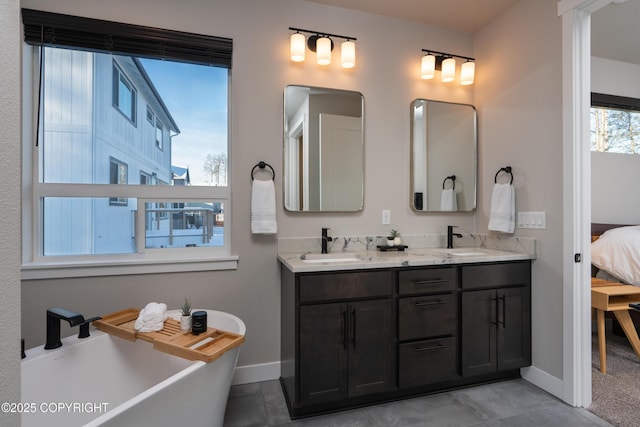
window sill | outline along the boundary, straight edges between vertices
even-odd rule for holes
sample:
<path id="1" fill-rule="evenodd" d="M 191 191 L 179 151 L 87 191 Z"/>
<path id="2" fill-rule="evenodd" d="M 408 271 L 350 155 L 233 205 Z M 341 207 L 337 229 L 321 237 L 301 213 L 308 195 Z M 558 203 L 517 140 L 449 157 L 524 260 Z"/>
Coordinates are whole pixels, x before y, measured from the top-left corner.
<path id="1" fill-rule="evenodd" d="M 226 257 L 203 259 L 175 260 L 127 260 L 100 262 L 93 261 L 87 262 L 68 262 L 28 263 L 22 264 L 21 275 L 21 280 L 32 280 L 62 278 L 146 274 L 227 270 L 237 270 L 238 256 L 231 255 Z"/>

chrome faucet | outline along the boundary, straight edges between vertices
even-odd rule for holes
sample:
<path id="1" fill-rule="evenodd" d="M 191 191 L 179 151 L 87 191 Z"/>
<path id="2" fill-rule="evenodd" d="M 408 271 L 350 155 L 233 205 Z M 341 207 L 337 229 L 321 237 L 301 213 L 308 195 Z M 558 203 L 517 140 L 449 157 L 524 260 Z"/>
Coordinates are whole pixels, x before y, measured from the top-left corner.
<path id="1" fill-rule="evenodd" d="M 62 319 L 68 322 L 70 326 L 79 326 L 80 328 L 78 338 L 85 338 L 90 336 L 89 331 L 89 326 L 91 322 L 101 319 L 97 317 L 85 320 L 83 315 L 71 311 L 63 308 L 54 307 L 47 309 L 46 336 L 46 340 L 45 349 L 54 349 L 62 346 L 60 332 L 60 323 Z"/>
<path id="2" fill-rule="evenodd" d="M 462 234 L 457 233 L 453 233 L 453 228 L 458 226 L 453 226 L 449 225 L 448 227 L 447 225 L 447 249 L 449 249 L 453 248 L 453 236 L 460 238 L 463 238 Z"/>
<path id="3" fill-rule="evenodd" d="M 333 240 L 332 238 L 328 236 L 328 232 L 329 228 L 322 228 L 321 247 L 321 253 L 323 254 L 327 254 L 328 252 L 328 247 L 327 243 Z"/>

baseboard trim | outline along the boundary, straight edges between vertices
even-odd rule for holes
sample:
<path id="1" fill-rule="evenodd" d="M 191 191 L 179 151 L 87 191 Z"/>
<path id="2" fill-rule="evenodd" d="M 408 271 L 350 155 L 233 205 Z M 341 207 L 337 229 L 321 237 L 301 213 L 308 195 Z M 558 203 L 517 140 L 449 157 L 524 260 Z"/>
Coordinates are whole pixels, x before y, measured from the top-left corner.
<path id="1" fill-rule="evenodd" d="M 245 384 L 265 381 L 277 379 L 280 377 L 280 362 L 271 362 L 269 363 L 251 365 L 236 367 L 234 377 L 232 381 L 232 385 Z"/>
<path id="2" fill-rule="evenodd" d="M 563 381 L 558 378 L 551 375 L 546 372 L 541 370 L 538 368 L 531 366 L 532 367 L 521 368 L 521 374 L 522 378 L 549 393 L 562 400 L 563 398 Z"/>

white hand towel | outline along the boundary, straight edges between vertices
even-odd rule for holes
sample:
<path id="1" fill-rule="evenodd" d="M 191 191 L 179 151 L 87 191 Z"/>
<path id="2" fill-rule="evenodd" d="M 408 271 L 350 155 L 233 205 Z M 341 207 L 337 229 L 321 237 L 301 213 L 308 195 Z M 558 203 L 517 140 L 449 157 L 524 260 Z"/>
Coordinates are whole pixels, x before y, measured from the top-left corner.
<path id="1" fill-rule="evenodd" d="M 164 322 L 167 318 L 167 304 L 151 302 L 146 305 L 140 312 L 138 317 L 134 325 L 135 329 L 140 332 L 152 332 L 162 330 L 164 325 Z"/>
<path id="2" fill-rule="evenodd" d="M 276 234 L 277 230 L 275 192 L 275 188 L 273 180 L 254 180 L 252 186 L 251 209 L 251 229 L 253 234 Z"/>
<path id="3" fill-rule="evenodd" d="M 441 211 L 457 211 L 457 197 L 454 189 L 450 188 L 451 189 L 443 189 L 441 196 Z"/>
<path id="4" fill-rule="evenodd" d="M 503 184 L 495 183 L 492 194 L 490 216 L 488 228 L 490 230 L 508 233 L 513 233 L 515 230 L 515 190 L 511 184 Z"/>

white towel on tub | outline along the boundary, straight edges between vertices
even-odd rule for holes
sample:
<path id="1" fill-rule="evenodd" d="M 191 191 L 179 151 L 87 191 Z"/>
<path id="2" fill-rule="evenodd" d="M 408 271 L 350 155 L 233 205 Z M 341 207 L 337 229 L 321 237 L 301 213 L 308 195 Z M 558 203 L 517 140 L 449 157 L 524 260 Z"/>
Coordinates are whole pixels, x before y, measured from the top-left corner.
<path id="1" fill-rule="evenodd" d="M 251 209 L 251 229 L 253 234 L 276 234 L 277 230 L 275 194 L 275 188 L 273 180 L 254 180 L 252 184 Z"/>
<path id="2" fill-rule="evenodd" d="M 506 184 L 495 183 L 492 194 L 490 216 L 488 228 L 490 230 L 508 233 L 513 233 L 515 230 L 515 192 L 512 184 L 504 183 Z"/>
<path id="3" fill-rule="evenodd" d="M 155 332 L 163 329 L 164 323 L 168 316 L 166 304 L 162 303 L 150 302 L 140 312 L 138 317 L 135 322 L 134 327 L 138 332 Z"/>

